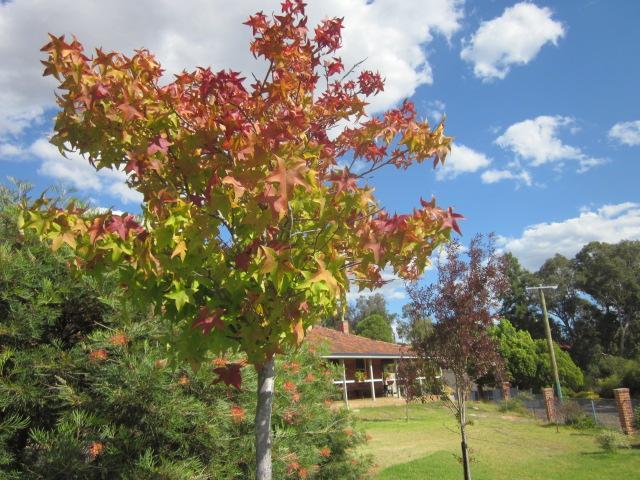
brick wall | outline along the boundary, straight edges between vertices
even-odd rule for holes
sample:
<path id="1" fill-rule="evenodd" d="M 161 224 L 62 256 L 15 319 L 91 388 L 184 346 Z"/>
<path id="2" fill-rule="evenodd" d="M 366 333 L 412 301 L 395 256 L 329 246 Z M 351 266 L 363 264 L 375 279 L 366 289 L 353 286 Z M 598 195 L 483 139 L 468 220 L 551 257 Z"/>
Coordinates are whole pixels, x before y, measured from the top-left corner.
<path id="1" fill-rule="evenodd" d="M 502 396 L 503 400 L 510 400 L 510 386 L 511 388 L 510 382 L 502 382 Z"/>
<path id="2" fill-rule="evenodd" d="M 554 393 L 553 388 L 542 388 L 542 392 L 545 403 L 547 418 L 549 422 L 555 422 L 556 420 L 555 410 Z"/>

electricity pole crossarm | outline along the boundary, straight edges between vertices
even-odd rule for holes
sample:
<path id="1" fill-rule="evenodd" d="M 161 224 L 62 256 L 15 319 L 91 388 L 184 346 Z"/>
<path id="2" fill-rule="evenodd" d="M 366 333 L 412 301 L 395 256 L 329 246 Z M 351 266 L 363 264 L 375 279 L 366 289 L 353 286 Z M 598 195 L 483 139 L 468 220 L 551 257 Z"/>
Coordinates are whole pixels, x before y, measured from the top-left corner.
<path id="1" fill-rule="evenodd" d="M 563 398 L 555 355 L 549 322 L 544 293 L 545 288 L 554 290 L 557 289 L 557 285 L 553 285 L 545 286 L 541 285 L 536 287 L 527 287 L 525 291 L 538 291 L 543 314 L 543 318 L 546 338 L 550 357 L 554 381 L 554 387 L 557 397 L 561 400 Z"/>

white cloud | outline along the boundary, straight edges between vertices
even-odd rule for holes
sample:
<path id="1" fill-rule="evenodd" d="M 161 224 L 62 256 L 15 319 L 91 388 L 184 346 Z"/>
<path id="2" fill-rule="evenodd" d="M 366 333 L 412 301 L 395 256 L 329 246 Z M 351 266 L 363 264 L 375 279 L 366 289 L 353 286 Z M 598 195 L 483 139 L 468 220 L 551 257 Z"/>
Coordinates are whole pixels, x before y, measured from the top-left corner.
<path id="1" fill-rule="evenodd" d="M 25 155 L 24 149 L 20 146 L 15 144 L 9 143 L 0 143 L 0 160 L 9 159 L 13 160 L 21 158 Z"/>
<path id="2" fill-rule="evenodd" d="M 582 173 L 597 165 L 605 163 L 605 159 L 592 158 L 583 153 L 580 148 L 565 144 L 558 136 L 560 128 L 572 128 L 574 121 L 572 117 L 559 116 L 539 116 L 533 119 L 528 119 L 514 124 L 507 128 L 505 132 L 496 139 L 495 143 L 501 147 L 512 151 L 520 158 L 528 162 L 531 166 L 536 167 L 551 162 L 578 161 L 578 172 Z"/>
<path id="3" fill-rule="evenodd" d="M 192 0 L 177 2 L 173 0 L 114 0 L 110 2 L 66 0 L 20 0 L 0 3 L 0 136 L 17 135 L 35 121 L 41 120 L 44 111 L 54 105 L 53 87 L 56 83 L 49 77 L 43 79 L 40 48 L 47 40 L 46 33 L 76 35 L 89 51 L 97 46 L 131 53 L 133 49 L 144 47 L 155 53 L 169 75 L 193 67 L 211 65 L 214 69 L 231 68 L 245 73 L 258 72 L 262 69 L 249 52 L 250 29 L 242 24 L 250 14 L 263 9 L 266 13 L 279 10 L 279 1 L 247 0 L 239 3 L 220 0 Z M 419 85 L 432 82 L 432 74 L 425 49 L 437 33 L 448 38 L 460 28 L 463 0 L 405 0 L 399 3 L 393 0 L 328 0 L 320 2 L 309 2 L 310 27 L 327 16 L 344 17 L 343 49 L 339 53 L 345 65 L 351 65 L 367 57 L 364 67 L 380 71 L 386 79 L 385 91 L 373 100 L 369 110 L 373 112 L 385 108 L 412 94 Z"/>
<path id="4" fill-rule="evenodd" d="M 502 15 L 489 21 L 484 21 L 470 39 L 464 42 L 464 47 L 461 52 L 461 59 L 473 63 L 475 76 L 487 81 L 497 78 L 504 79 L 513 65 L 523 65 L 528 63 L 536 57 L 542 47 L 549 42 L 556 45 L 558 41 L 565 33 L 562 23 L 552 19 L 552 11 L 545 7 L 541 8 L 532 3 L 522 2 L 505 9 Z"/>
<path id="5" fill-rule="evenodd" d="M 124 204 L 129 203 L 138 204 L 142 203 L 143 199 L 143 195 L 139 192 L 130 188 L 125 184 L 123 179 L 121 183 L 115 182 L 108 186 L 108 192 L 113 196 L 119 198 Z"/>
<path id="6" fill-rule="evenodd" d="M 632 146 L 640 145 L 640 120 L 635 121 L 621 122 L 615 124 L 610 130 L 608 134 L 609 138 L 617 141 L 625 145 Z"/>
<path id="7" fill-rule="evenodd" d="M 139 203 L 142 199 L 141 193 L 132 190 L 125 184 L 126 173 L 117 171 L 104 169 L 97 171 L 80 155 L 76 153 L 68 153 L 66 157 L 62 156 L 55 146 L 43 139 L 37 139 L 29 148 L 29 152 L 42 162 L 38 170 L 39 174 L 50 177 L 72 186 L 80 191 L 86 191 L 103 192 L 119 199 L 124 203 Z"/>
<path id="8" fill-rule="evenodd" d="M 605 205 L 595 210 L 591 209 L 583 209 L 578 217 L 570 218 L 564 221 L 538 224 L 527 227 L 520 238 L 499 237 L 499 241 L 503 250 L 511 252 L 518 257 L 525 267 L 536 271 L 545 260 L 558 253 L 571 258 L 586 244 L 592 241 L 615 243 L 625 239 L 632 240 L 640 240 L 640 203 L 626 202 L 625 203 Z"/>
<path id="9" fill-rule="evenodd" d="M 492 161 L 483 154 L 461 144 L 454 144 L 450 154 L 446 159 L 444 166 L 437 170 L 436 177 L 438 180 L 454 178 L 463 173 L 472 173 L 488 166 Z"/>
<path id="10" fill-rule="evenodd" d="M 528 172 L 523 170 L 518 173 L 514 173 L 513 171 L 505 169 L 501 170 L 495 169 L 490 169 L 482 173 L 481 178 L 483 183 L 490 184 L 496 183 L 505 180 L 514 180 L 519 181 L 523 183 L 528 186 L 532 186 L 532 180 L 531 176 Z"/>

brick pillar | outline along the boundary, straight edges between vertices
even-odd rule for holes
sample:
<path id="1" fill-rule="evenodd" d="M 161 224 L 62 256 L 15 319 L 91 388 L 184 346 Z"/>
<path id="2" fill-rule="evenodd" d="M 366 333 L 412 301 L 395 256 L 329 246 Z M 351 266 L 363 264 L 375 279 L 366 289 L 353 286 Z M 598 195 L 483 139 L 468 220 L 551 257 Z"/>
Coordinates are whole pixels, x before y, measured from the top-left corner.
<path id="1" fill-rule="evenodd" d="M 510 400 L 510 382 L 506 381 L 508 382 L 502 382 L 502 397 L 504 401 Z"/>
<path id="2" fill-rule="evenodd" d="M 620 388 L 614 389 L 614 393 L 621 426 L 624 433 L 628 435 L 633 435 L 634 431 L 632 405 L 628 388 Z"/>
<path id="3" fill-rule="evenodd" d="M 543 388 L 542 391 L 545 403 L 547 416 L 549 422 L 555 422 L 556 417 L 555 416 L 555 410 L 554 395 L 553 388 Z"/>

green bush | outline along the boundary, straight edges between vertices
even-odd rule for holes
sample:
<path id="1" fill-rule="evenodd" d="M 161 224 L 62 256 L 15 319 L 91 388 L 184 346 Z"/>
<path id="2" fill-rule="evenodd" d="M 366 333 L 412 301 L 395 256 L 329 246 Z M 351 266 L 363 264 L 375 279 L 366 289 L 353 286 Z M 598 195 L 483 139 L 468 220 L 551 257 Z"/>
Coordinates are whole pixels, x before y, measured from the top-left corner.
<path id="1" fill-rule="evenodd" d="M 117 301 L 118 286 L 106 281 L 102 284 L 69 273 L 64 250 L 54 254 L 32 238 L 18 235 L 12 203 L 3 200 L 0 188 L 0 478 L 5 479 L 205 479 L 251 479 L 254 473 L 253 420 L 255 411 L 256 373 L 250 366 L 242 369 L 242 390 L 218 384 L 213 368 L 225 360 L 217 358 L 195 370 L 189 365 L 172 364 L 164 336 L 170 329 L 162 320 L 148 315 L 144 305 L 121 307 Z M 355 448 L 366 440 L 347 410 L 331 408 L 326 402 L 336 394 L 332 379 L 337 373 L 316 354 L 304 349 L 279 361 L 273 415 L 274 478 L 360 479 L 369 468 L 369 460 L 355 455 Z"/>
<path id="2" fill-rule="evenodd" d="M 634 423 L 636 428 L 640 429 L 640 406 L 637 406 L 634 410 Z"/>
<path id="3" fill-rule="evenodd" d="M 521 398 L 512 398 L 510 399 L 501 401 L 498 406 L 498 410 L 501 412 L 513 412 L 521 414 L 526 414 L 528 411 Z"/>
<path id="4" fill-rule="evenodd" d="M 587 390 L 583 391 L 577 392 L 573 395 L 573 398 L 584 399 L 596 400 L 600 398 L 599 394 L 596 392 L 592 390 Z"/>
<path id="5" fill-rule="evenodd" d="M 498 345 L 498 349 L 505 362 L 505 366 L 513 384 L 524 389 L 533 389 L 537 391 L 541 388 L 552 384 L 553 380 L 546 341 L 539 339 L 533 339 L 528 331 L 517 330 L 508 320 L 504 319 L 492 329 L 492 334 Z M 584 376 L 579 367 L 574 363 L 569 354 L 554 343 L 554 348 L 561 385 L 565 391 L 578 391 L 584 386 Z"/>
<path id="6" fill-rule="evenodd" d="M 596 436 L 596 440 L 600 447 L 607 452 L 611 453 L 615 453 L 621 448 L 629 448 L 630 446 L 629 440 L 627 436 L 619 432 L 611 430 L 603 430 Z"/>

